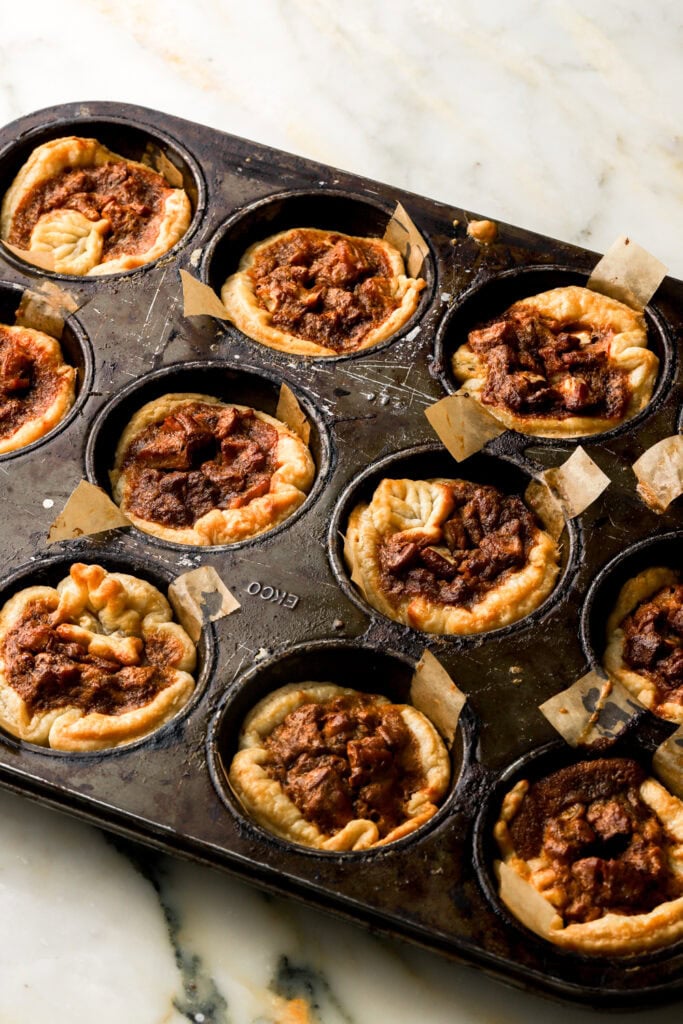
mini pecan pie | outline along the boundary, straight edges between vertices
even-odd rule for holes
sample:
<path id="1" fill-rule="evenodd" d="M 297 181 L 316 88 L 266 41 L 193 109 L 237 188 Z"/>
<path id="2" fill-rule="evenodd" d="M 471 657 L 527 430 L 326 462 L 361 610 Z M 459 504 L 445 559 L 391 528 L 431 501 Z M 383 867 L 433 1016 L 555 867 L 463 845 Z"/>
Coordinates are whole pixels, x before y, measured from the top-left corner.
<path id="1" fill-rule="evenodd" d="M 0 454 L 18 449 L 42 437 L 58 424 L 71 407 L 74 400 L 76 369 L 64 363 L 60 345 L 56 339 L 42 332 L 24 327 L 0 325 Z"/>
<path id="2" fill-rule="evenodd" d="M 163 176 L 146 166 L 113 153 L 95 139 L 67 137 L 50 141 L 36 148 L 18 173 L 4 198 L 0 215 L 0 234 L 2 240 L 30 253 L 41 253 L 50 256 L 58 273 L 77 275 L 111 274 L 136 268 L 153 260 L 169 250 L 187 230 L 191 217 L 190 201 L 184 190 L 170 186 Z"/>
<path id="3" fill-rule="evenodd" d="M 541 604 L 552 589 L 558 572 L 558 547 L 518 496 L 505 494 L 495 488 L 460 480 L 382 480 L 369 503 L 358 505 L 349 516 L 344 553 L 354 581 L 373 607 L 395 620 L 428 632 L 459 634 L 491 630 L 522 618 Z"/>
<path id="4" fill-rule="evenodd" d="M 245 406 L 223 403 L 210 396 L 188 393 L 165 395 L 143 406 L 132 418 L 119 441 L 111 477 L 115 500 L 133 523 L 143 531 L 176 543 L 203 545 L 234 543 L 270 530 L 291 515 L 304 501 L 314 476 L 314 464 L 308 448 L 289 428 L 273 417 Z"/>
<path id="5" fill-rule="evenodd" d="M 627 687 L 642 704 L 661 717 L 683 724 L 683 587 L 679 574 L 668 568 L 652 567 L 641 572 L 623 586 L 607 624 L 607 644 L 604 656 L 604 666 L 609 675 Z"/>
<path id="6" fill-rule="evenodd" d="M 311 228 L 299 228 L 282 232 L 251 246 L 243 256 L 237 273 L 227 279 L 220 294 L 233 323 L 249 337 L 270 347 L 292 353 L 313 356 L 335 356 L 366 349 L 388 338 L 404 325 L 416 309 L 425 281 L 406 277 L 402 256 L 392 245 L 380 238 L 364 238 Z"/>
<path id="7" fill-rule="evenodd" d="M 453 356 L 453 371 L 464 392 L 472 396 L 507 427 L 538 436 L 580 436 L 609 430 L 640 412 L 650 399 L 658 371 L 658 357 L 649 349 L 644 315 L 615 300 L 583 287 L 573 286 L 555 289 L 518 301 L 497 318 L 469 333 L 467 342 Z"/>
<path id="8" fill-rule="evenodd" d="M 606 758 L 576 763 L 531 784 L 524 779 L 516 784 L 504 799 L 495 835 L 506 865 L 541 894 L 555 911 L 546 937 L 563 947 L 590 954 L 631 954 L 668 944 L 683 936 L 683 803 L 652 778 L 648 778 L 639 763 L 627 758 Z"/>
<path id="9" fill-rule="evenodd" d="M 186 632 L 173 618 L 169 603 L 154 586 L 134 576 L 108 572 L 100 566 L 76 563 L 57 587 L 33 586 L 16 593 L 0 610 L 0 725 L 19 739 L 65 751 L 85 751 L 120 746 L 146 735 L 174 716 L 193 693 L 196 649 Z"/>
<path id="10" fill-rule="evenodd" d="M 365 694 L 328 683 L 309 682 L 284 686 L 261 701 L 247 717 L 240 735 L 239 749 L 229 769 L 230 784 L 250 815 L 267 830 L 296 843 L 324 850 L 360 850 L 387 844 L 415 831 L 433 816 L 445 794 L 451 774 L 447 750 L 431 722 L 411 705 L 394 705 L 382 696 Z"/>

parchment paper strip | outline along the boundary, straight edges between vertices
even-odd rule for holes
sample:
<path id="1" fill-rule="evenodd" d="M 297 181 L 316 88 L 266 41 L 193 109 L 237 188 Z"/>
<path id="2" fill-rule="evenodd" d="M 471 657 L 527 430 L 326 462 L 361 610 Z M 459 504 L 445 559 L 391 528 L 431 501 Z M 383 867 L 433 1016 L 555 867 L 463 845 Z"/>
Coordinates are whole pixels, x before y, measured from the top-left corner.
<path id="1" fill-rule="evenodd" d="M 172 187 L 183 187 L 183 177 L 180 171 L 157 145 L 151 142 L 148 142 L 141 160 L 142 163 L 161 174 Z"/>
<path id="2" fill-rule="evenodd" d="M 178 576 L 170 585 L 168 591 L 169 600 L 180 622 L 194 642 L 198 642 L 204 624 L 223 618 L 242 606 L 235 598 L 212 566 L 204 566 Z"/>
<path id="3" fill-rule="evenodd" d="M 644 452 L 633 465 L 633 470 L 638 480 L 637 491 L 649 507 L 659 513 L 664 512 L 672 501 L 683 493 L 683 435 L 674 435 L 663 439 Z"/>
<path id="4" fill-rule="evenodd" d="M 621 684 L 603 677 L 591 670 L 567 689 L 557 694 L 542 704 L 539 709 L 553 726 L 571 746 L 586 745 L 602 738 L 615 738 L 642 707 Z"/>
<path id="5" fill-rule="evenodd" d="M 389 221 L 383 238 L 397 249 L 403 257 L 409 277 L 417 278 L 420 274 L 425 259 L 429 253 L 429 247 L 407 212 L 401 203 L 397 203 L 394 213 Z"/>
<path id="6" fill-rule="evenodd" d="M 198 280 L 186 271 L 181 269 L 180 274 L 182 284 L 184 308 L 183 312 L 185 316 L 205 315 L 224 320 L 229 319 L 227 311 L 218 296 L 209 286 Z"/>
<path id="7" fill-rule="evenodd" d="M 5 241 L 1 243 L 11 252 L 16 256 L 24 261 L 41 269 L 54 272 L 55 268 L 54 257 L 50 254 L 32 250 L 24 250 Z"/>
<path id="8" fill-rule="evenodd" d="M 527 505 L 535 511 L 546 530 L 555 541 L 559 539 L 565 527 L 565 515 L 561 503 L 543 478 L 530 482 L 525 492 L 524 499 Z"/>
<path id="9" fill-rule="evenodd" d="M 44 332 L 59 340 L 62 336 L 65 319 L 79 308 L 79 302 L 72 294 L 60 288 L 51 281 L 43 281 L 37 290 L 25 289 L 15 315 L 15 324 Z"/>
<path id="10" fill-rule="evenodd" d="M 626 236 L 620 236 L 607 251 L 594 268 L 587 283 L 587 287 L 616 299 L 638 310 L 642 310 L 651 299 L 667 272 L 667 267 L 644 249 Z"/>
<path id="11" fill-rule="evenodd" d="M 518 920 L 541 938 L 549 939 L 551 932 L 562 926 L 562 919 L 553 906 L 527 881 L 505 862 L 499 862 L 497 866 L 500 883 L 500 898 Z"/>
<path id="12" fill-rule="evenodd" d="M 679 798 L 683 799 L 683 726 L 681 726 L 665 741 L 656 750 L 653 757 L 653 769 L 667 789 Z"/>
<path id="13" fill-rule="evenodd" d="M 310 437 L 311 428 L 307 418 L 300 406 L 296 397 L 287 384 L 283 382 L 281 386 L 275 417 L 287 425 L 295 433 L 300 437 L 304 444 L 308 445 Z"/>
<path id="14" fill-rule="evenodd" d="M 506 430 L 503 425 L 467 395 L 452 395 L 440 400 L 426 409 L 424 413 L 435 432 L 456 461 L 462 461 L 479 450 Z"/>
<path id="15" fill-rule="evenodd" d="M 461 711 L 466 701 L 466 697 L 455 684 L 446 670 L 430 650 L 426 649 L 416 667 L 411 684 L 410 695 L 411 703 L 432 722 L 445 739 L 449 747 L 453 744 Z"/>
<path id="16" fill-rule="evenodd" d="M 83 479 L 76 487 L 67 501 L 62 511 L 55 519 L 50 528 L 47 540 L 49 544 L 59 541 L 98 533 L 131 525 L 130 521 L 121 511 L 103 489 Z"/>
<path id="17" fill-rule="evenodd" d="M 591 505 L 610 484 L 610 479 L 579 445 L 562 466 L 545 470 L 541 476 L 557 496 L 566 514 L 570 519 L 578 515 Z"/>

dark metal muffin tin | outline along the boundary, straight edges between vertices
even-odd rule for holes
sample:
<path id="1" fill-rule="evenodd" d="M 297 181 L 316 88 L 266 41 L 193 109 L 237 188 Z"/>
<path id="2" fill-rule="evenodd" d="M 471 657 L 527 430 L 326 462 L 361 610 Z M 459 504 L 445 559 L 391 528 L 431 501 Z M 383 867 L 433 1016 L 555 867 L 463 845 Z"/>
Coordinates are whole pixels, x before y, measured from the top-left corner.
<path id="1" fill-rule="evenodd" d="M 509 431 L 460 466 L 454 463 L 437 442 L 422 411 L 454 388 L 448 359 L 473 323 L 538 290 L 587 279 L 596 254 L 502 224 L 495 244 L 481 245 L 466 235 L 467 212 L 150 110 L 106 103 L 64 105 L 24 118 L 0 131 L 0 193 L 34 146 L 65 134 L 94 135 L 115 151 L 138 159 L 151 144 L 180 169 L 193 203 L 193 225 L 171 252 L 135 272 L 89 279 L 44 274 L 4 251 L 0 255 L 0 308 L 10 321 L 22 290 L 52 278 L 84 303 L 66 322 L 66 356 L 80 368 L 75 410 L 49 436 L 21 451 L 1 458 L 0 602 L 30 582 L 55 581 L 78 559 L 130 571 L 165 586 L 172 577 L 195 566 L 214 565 L 242 605 L 240 610 L 203 631 L 198 691 L 183 713 L 153 736 L 115 751 L 84 755 L 56 754 L 0 736 L 0 781 L 4 786 L 160 848 L 229 870 L 253 882 L 482 968 L 516 985 L 598 1006 L 649 1005 L 681 993 L 683 943 L 642 957 L 601 959 L 562 952 L 523 930 L 500 906 L 492 879 L 491 825 L 509 779 L 577 759 L 540 714 L 538 704 L 575 681 L 600 657 L 602 620 L 627 564 L 649 564 L 648 537 L 662 535 L 656 551 L 680 560 L 680 501 L 659 517 L 638 498 L 631 464 L 652 443 L 677 431 L 683 391 L 676 348 L 683 324 L 683 284 L 667 278 L 647 313 L 651 342 L 660 357 L 660 376 L 653 401 L 635 421 L 580 443 L 612 480 L 610 487 L 563 535 L 563 569 L 558 585 L 542 607 L 522 621 L 488 634 L 458 638 L 426 635 L 399 625 L 370 609 L 348 580 L 339 537 L 349 510 L 385 473 L 461 476 L 520 491 L 537 470 L 565 462 L 578 441 L 536 439 Z M 244 714 L 270 689 L 290 680 L 329 679 L 404 699 L 413 667 L 426 645 L 432 649 L 468 697 L 453 750 L 454 782 L 441 810 L 423 830 L 388 847 L 356 854 L 320 853 L 282 842 L 249 821 L 230 793 L 224 773 Z M 105 487 L 116 441 L 132 410 L 164 391 L 199 390 L 274 412 L 280 382 L 288 382 L 310 418 L 318 479 L 297 515 L 267 535 L 230 547 L 200 549 L 164 543 L 131 528 L 47 547 L 50 522 L 83 476 Z M 290 356 L 253 343 L 227 322 L 183 316 L 179 268 L 183 267 L 218 289 L 249 243 L 291 225 L 327 227 L 351 233 L 381 235 L 398 199 L 404 204 L 430 246 L 424 272 L 428 283 L 415 316 L 393 339 L 367 351 L 330 360 Z M 648 765 L 652 750 L 673 729 L 643 712 L 617 743 Z"/>

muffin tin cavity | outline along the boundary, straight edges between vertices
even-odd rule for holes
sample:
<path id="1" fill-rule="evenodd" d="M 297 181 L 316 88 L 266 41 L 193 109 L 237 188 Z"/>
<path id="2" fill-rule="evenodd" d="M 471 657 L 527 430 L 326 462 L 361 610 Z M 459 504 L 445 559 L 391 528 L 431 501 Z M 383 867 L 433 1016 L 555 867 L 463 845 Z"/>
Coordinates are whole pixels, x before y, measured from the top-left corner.
<path id="1" fill-rule="evenodd" d="M 369 604 L 350 578 L 350 573 L 343 554 L 345 533 L 350 514 L 359 503 L 369 502 L 376 488 L 383 479 L 429 480 L 438 478 L 467 480 L 477 484 L 493 485 L 504 493 L 522 497 L 531 479 L 531 471 L 519 460 L 514 461 L 479 453 L 457 464 L 442 446 L 432 443 L 417 446 L 383 458 L 359 474 L 346 488 L 339 498 L 332 517 L 328 538 L 328 551 L 334 574 L 345 594 L 366 613 L 389 620 Z M 481 637 L 502 638 L 512 632 L 535 624 L 557 605 L 570 583 L 578 561 L 576 528 L 568 521 L 560 542 L 560 571 L 553 590 L 539 607 L 518 621 L 482 634 L 442 635 L 455 642 L 480 641 Z"/>
<path id="2" fill-rule="evenodd" d="M 367 197 L 345 192 L 321 189 L 314 192 L 288 192 L 263 199 L 241 211 L 220 228 L 206 248 L 201 270 L 202 279 L 219 294 L 227 278 L 237 271 L 241 258 L 249 246 L 279 232 L 295 228 L 314 228 L 363 237 L 383 237 L 394 208 Z M 422 317 L 430 303 L 436 277 L 434 261 L 431 254 L 424 261 L 420 274 L 426 283 L 415 312 L 395 335 L 365 350 L 336 356 L 314 357 L 324 358 L 326 362 L 359 357 L 377 352 L 409 332 Z M 268 354 L 278 358 L 278 353 L 268 348 Z M 309 357 L 287 355 L 288 359 Z"/>
<path id="3" fill-rule="evenodd" d="M 138 553 L 134 561 L 114 551 L 101 549 L 94 552 L 81 543 L 73 543 L 54 557 L 44 557 L 20 568 L 0 583 L 0 610 L 16 593 L 33 586 L 55 587 L 69 575 L 71 566 L 76 563 L 96 564 L 108 571 L 134 576 L 149 583 L 167 597 L 168 587 L 174 577 L 165 567 L 161 568 Z M 0 746 L 5 745 L 19 751 L 32 751 L 46 756 L 65 760 L 96 759 L 115 756 L 143 748 L 151 752 L 182 734 L 183 724 L 201 702 L 212 674 L 216 656 L 216 641 L 212 628 L 205 626 L 196 645 L 197 662 L 194 672 L 195 686 L 190 698 L 174 717 L 146 736 L 121 746 L 85 752 L 66 752 L 18 739 L 0 728 Z M 174 613 L 173 621 L 179 621 Z"/>
<path id="4" fill-rule="evenodd" d="M 89 339 L 76 316 L 69 316 L 64 322 L 63 332 L 59 340 L 64 362 L 76 368 L 75 393 L 74 403 L 57 425 L 42 437 L 31 443 L 11 452 L 0 454 L 0 462 L 26 455 L 48 442 L 67 427 L 80 412 L 91 390 L 94 368 L 92 349 Z M 0 324 L 14 326 L 16 313 L 21 301 L 24 289 L 19 285 L 0 281 Z"/>
<path id="5" fill-rule="evenodd" d="M 468 289 L 448 312 L 440 326 L 435 343 L 435 363 L 444 387 L 449 394 L 455 393 L 460 386 L 453 376 L 452 359 L 456 350 L 466 342 L 470 331 L 503 313 L 514 302 L 552 289 L 573 285 L 586 287 L 588 275 L 561 265 L 515 267 L 492 276 Z M 527 435 L 532 444 L 553 447 L 561 444 L 610 439 L 631 430 L 660 406 L 672 384 L 675 360 L 675 350 L 663 317 L 655 307 L 649 306 L 644 310 L 649 346 L 659 359 L 659 370 L 651 398 L 645 409 L 617 427 L 588 437 L 560 438 L 545 438 L 534 435 Z"/>
<path id="6" fill-rule="evenodd" d="M 168 183 L 184 189 L 189 198 L 193 216 L 185 235 L 166 253 L 158 258 L 165 259 L 185 246 L 199 224 L 206 202 L 206 191 L 202 173 L 196 160 L 177 139 L 135 120 L 114 117 L 98 118 L 85 116 L 75 119 L 53 118 L 27 132 L 0 151 L 0 202 L 20 169 L 38 146 L 58 138 L 73 136 L 96 139 L 113 152 L 129 160 L 145 163 L 163 175 L 166 162 L 171 165 L 167 172 L 174 180 Z M 55 273 L 36 268 L 17 257 L 3 246 L 3 256 L 21 270 L 71 282 L 91 282 L 101 288 L 94 278 Z M 122 271 L 117 274 L 105 275 L 111 278 L 136 272 Z M 154 265 L 157 260 L 135 269 L 142 270 Z"/>
<path id="7" fill-rule="evenodd" d="M 113 465 L 117 446 L 122 433 L 134 413 L 147 403 L 168 393 L 191 393 L 212 396 L 222 401 L 244 405 L 275 416 L 282 379 L 261 370 L 256 371 L 242 365 L 238 368 L 219 361 L 178 363 L 151 373 L 117 394 L 102 410 L 93 424 L 86 448 L 86 465 L 89 479 L 110 492 L 109 472 Z M 325 421 L 313 403 L 294 386 L 290 384 L 311 426 L 309 446 L 316 466 L 316 475 L 312 488 L 303 504 L 287 519 L 272 530 L 251 539 L 229 545 L 231 549 L 253 543 L 284 529 L 299 517 L 313 503 L 324 486 L 332 462 L 331 442 Z M 189 550 L 188 545 L 180 545 L 144 534 L 147 541 Z"/>
<path id="8" fill-rule="evenodd" d="M 552 742 L 525 755 L 510 765 L 491 783 L 486 797 L 480 807 L 473 827 L 473 859 L 479 883 L 494 912 L 507 929 L 514 929 L 518 934 L 518 941 L 537 948 L 551 974 L 572 972 L 572 977 L 579 979 L 586 997 L 597 1007 L 614 1000 L 619 968 L 642 966 L 649 980 L 647 988 L 639 993 L 643 997 L 650 991 L 654 997 L 658 988 L 657 965 L 666 960 L 679 964 L 683 963 L 683 943 L 679 941 L 667 947 L 637 954 L 602 956 L 563 949 L 527 929 L 500 899 L 495 864 L 503 858 L 494 834 L 494 827 L 499 817 L 504 798 L 521 779 L 534 783 L 560 770 L 581 762 L 604 758 L 626 758 L 635 760 L 649 777 L 652 773 L 649 758 L 640 747 L 634 733 L 616 740 L 608 749 L 592 750 L 587 746 L 574 750 L 562 742 Z M 619 851 L 619 838 L 612 840 L 615 857 Z M 602 856 L 609 856 L 609 840 Z"/>
<path id="9" fill-rule="evenodd" d="M 581 639 L 588 659 L 593 666 L 597 667 L 601 665 L 606 642 L 606 629 L 607 621 L 615 606 L 620 592 L 625 583 L 646 569 L 660 567 L 678 570 L 683 563 L 683 532 L 671 532 L 648 538 L 632 545 L 602 568 L 588 591 L 581 616 Z"/>
<path id="10" fill-rule="evenodd" d="M 352 644 L 341 641 L 323 641 L 297 645 L 282 654 L 257 663 L 234 683 L 218 710 L 210 729 L 208 740 L 208 761 L 214 786 L 230 812 L 256 830 L 267 843 L 290 847 L 295 845 L 268 832 L 250 819 L 232 789 L 227 777 L 231 762 L 238 749 L 238 738 L 245 718 L 257 703 L 276 689 L 292 683 L 323 682 L 353 689 L 360 693 L 379 694 L 398 704 L 410 704 L 410 686 L 416 662 L 395 651 L 357 643 Z M 386 846 L 367 851 L 336 853 L 296 845 L 298 850 L 317 856 L 344 858 L 375 855 L 415 841 L 446 818 L 473 761 L 477 727 L 475 717 L 466 705 L 460 716 L 457 732 L 450 752 L 451 776 L 447 793 L 434 817 L 415 832 Z"/>

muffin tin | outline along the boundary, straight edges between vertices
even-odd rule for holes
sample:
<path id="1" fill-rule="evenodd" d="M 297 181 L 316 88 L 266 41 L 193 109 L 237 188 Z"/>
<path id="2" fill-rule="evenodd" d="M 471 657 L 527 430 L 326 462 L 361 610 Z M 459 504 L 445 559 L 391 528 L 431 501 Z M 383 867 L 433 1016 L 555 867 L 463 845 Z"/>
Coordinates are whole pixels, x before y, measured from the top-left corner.
<path id="1" fill-rule="evenodd" d="M 162 153 L 181 173 L 195 212 L 189 232 L 174 249 L 153 263 L 128 273 L 90 279 L 43 273 L 2 249 L 0 253 L 0 311 L 10 321 L 23 290 L 50 280 L 76 296 L 81 308 L 66 320 L 63 342 L 67 357 L 80 370 L 76 405 L 58 429 L 23 450 L 1 457 L 0 603 L 30 582 L 56 582 L 77 559 L 139 574 L 162 588 L 186 569 L 214 565 L 242 608 L 202 631 L 197 692 L 178 717 L 147 739 L 109 752 L 76 755 L 55 753 L 0 735 L 0 784 L 156 847 L 228 870 L 274 892 L 283 893 L 482 969 L 514 984 L 597 1006 L 646 1005 L 681 994 L 683 944 L 625 960 L 565 953 L 525 931 L 499 904 L 492 876 L 491 824 L 511 779 L 578 758 L 540 714 L 537 706 L 600 662 L 601 619 L 624 577 L 653 558 L 679 559 L 682 537 L 679 501 L 657 516 L 637 496 L 631 465 L 647 447 L 678 430 L 683 385 L 676 346 L 683 327 L 683 284 L 667 278 L 647 312 L 651 343 L 661 359 L 658 383 L 648 408 L 626 425 L 579 442 L 611 479 L 611 486 L 564 531 L 561 578 L 547 601 L 529 617 L 492 633 L 461 637 L 431 636 L 394 623 L 370 608 L 348 578 L 339 538 L 349 511 L 384 474 L 461 476 L 522 492 L 532 475 L 565 461 L 579 441 L 536 439 L 509 431 L 457 466 L 430 431 L 423 409 L 454 390 L 448 359 L 472 325 L 521 297 L 551 287 L 585 281 L 597 258 L 590 252 L 502 224 L 494 244 L 482 245 L 465 234 L 469 213 L 148 109 L 108 103 L 57 106 L 22 119 L 0 131 L 0 189 L 3 193 L 33 146 L 65 134 L 91 135 L 128 157 Z M 413 668 L 428 645 L 468 697 L 452 750 L 453 783 L 441 809 L 423 829 L 389 846 L 360 853 L 321 853 L 282 842 L 247 819 L 227 785 L 225 773 L 244 714 L 266 693 L 287 681 L 329 680 L 405 700 Z M 312 426 L 311 447 L 317 467 L 315 486 L 297 514 L 266 535 L 228 547 L 199 549 L 162 542 L 131 528 L 47 546 L 49 525 L 83 476 L 104 487 L 118 436 L 133 410 L 164 391 L 200 391 L 274 412 L 283 380 L 294 391 Z M 179 268 L 218 289 L 250 242 L 296 224 L 381 236 L 398 200 L 406 207 L 430 247 L 423 274 L 428 284 L 413 319 L 394 337 L 367 351 L 333 358 L 292 357 L 252 342 L 228 323 L 202 317 L 184 318 Z M 648 763 L 653 750 L 674 728 L 642 711 L 613 747 Z"/>

